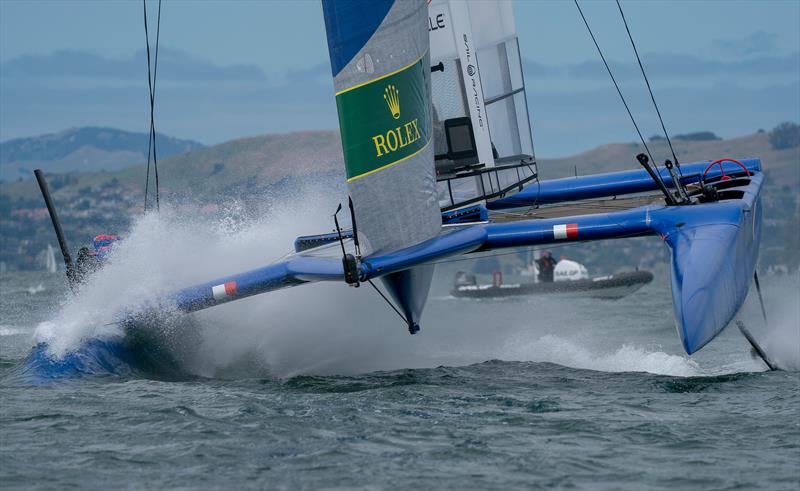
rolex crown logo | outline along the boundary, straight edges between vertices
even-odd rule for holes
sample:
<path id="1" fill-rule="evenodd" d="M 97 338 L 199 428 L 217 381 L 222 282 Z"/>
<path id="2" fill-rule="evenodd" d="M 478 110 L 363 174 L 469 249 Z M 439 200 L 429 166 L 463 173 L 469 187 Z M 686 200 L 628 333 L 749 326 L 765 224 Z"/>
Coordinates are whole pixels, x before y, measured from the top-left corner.
<path id="1" fill-rule="evenodd" d="M 388 85 L 385 89 L 384 98 L 392 115 L 393 119 L 398 119 L 400 115 L 399 92 L 394 85 Z"/>

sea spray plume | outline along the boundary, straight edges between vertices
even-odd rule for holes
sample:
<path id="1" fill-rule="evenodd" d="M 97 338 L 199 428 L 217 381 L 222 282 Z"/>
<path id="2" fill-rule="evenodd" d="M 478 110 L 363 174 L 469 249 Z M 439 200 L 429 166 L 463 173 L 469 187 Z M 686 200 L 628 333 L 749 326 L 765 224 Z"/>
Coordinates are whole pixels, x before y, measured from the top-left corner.
<path id="1" fill-rule="evenodd" d="M 763 281 L 767 284 L 765 300 L 769 324 L 763 331 L 763 348 L 781 369 L 795 371 L 800 370 L 800 304 L 798 297 L 800 290 L 800 271 L 790 275 L 782 276 L 766 277 Z"/>
<path id="2" fill-rule="evenodd" d="M 148 329 L 166 335 L 174 322 L 175 312 L 161 302 L 165 294 L 187 285 L 215 277 L 263 265 L 286 254 L 294 236 L 318 228 L 325 230 L 330 225 L 297 218 L 321 216 L 315 204 L 321 201 L 305 199 L 300 203 L 292 203 L 266 217 L 256 220 L 241 211 L 245 208 L 228 202 L 227 213 L 216 219 L 206 219 L 173 207 L 163 207 L 160 214 L 149 214 L 138 218 L 102 269 L 89 277 L 76 296 L 67 298 L 53 319 L 40 325 L 35 334 L 36 341 L 45 344 L 50 356 L 61 357 L 91 340 L 123 340 L 133 327 L 140 337 Z M 194 325 L 195 331 L 202 332 L 204 325 Z M 236 326 L 228 324 L 225 330 L 229 332 Z M 305 194 L 301 196 L 319 196 L 319 193 Z M 165 337 L 149 336 L 164 341 Z M 151 315 L 155 309 L 159 316 Z"/>
<path id="3" fill-rule="evenodd" d="M 582 343 L 559 336 L 550 334 L 538 337 L 520 333 L 508 340 L 508 360 L 523 361 L 533 361 L 554 363 L 570 367 L 608 372 L 646 372 L 656 374 L 687 377 L 708 374 L 697 363 L 683 355 L 666 353 L 662 351 L 656 351 L 625 343 L 615 350 L 603 351 L 590 343 Z"/>

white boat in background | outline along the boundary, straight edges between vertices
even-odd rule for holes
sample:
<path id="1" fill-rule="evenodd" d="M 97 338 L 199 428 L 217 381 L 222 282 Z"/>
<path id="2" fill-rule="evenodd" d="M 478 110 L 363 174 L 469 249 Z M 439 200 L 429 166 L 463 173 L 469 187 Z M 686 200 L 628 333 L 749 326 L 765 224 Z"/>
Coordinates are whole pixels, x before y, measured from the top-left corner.
<path id="1" fill-rule="evenodd" d="M 527 295 L 559 294 L 573 296 L 609 299 L 619 299 L 635 292 L 653 280 L 653 273 L 639 270 L 601 276 L 591 277 L 583 264 L 567 259 L 561 259 L 553 269 L 553 281 L 540 281 L 536 263 L 531 263 L 529 267 L 519 273 L 521 278 L 530 278 L 530 280 L 517 283 L 504 283 L 501 271 L 493 272 L 491 284 L 479 284 L 474 275 L 459 271 L 456 275 L 454 285 L 451 294 L 456 297 L 475 298 L 498 298 Z"/>
<path id="2" fill-rule="evenodd" d="M 52 274 L 57 272 L 58 270 L 57 262 L 56 261 L 54 248 L 49 243 L 46 252 L 46 268 L 47 272 Z"/>

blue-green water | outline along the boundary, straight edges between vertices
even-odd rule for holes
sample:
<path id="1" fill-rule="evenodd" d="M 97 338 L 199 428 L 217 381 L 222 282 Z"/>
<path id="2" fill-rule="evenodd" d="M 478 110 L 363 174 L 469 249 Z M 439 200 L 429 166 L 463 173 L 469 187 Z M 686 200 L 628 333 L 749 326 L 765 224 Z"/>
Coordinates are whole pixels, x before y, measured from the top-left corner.
<path id="1" fill-rule="evenodd" d="M 692 358 L 682 355 L 673 325 L 667 278 L 660 277 L 636 294 L 618 301 L 548 298 L 482 302 L 448 299 L 444 276 L 431 297 L 421 334 L 412 338 L 370 292 L 331 285 L 290 290 L 273 300 L 255 299 L 230 304 L 179 322 L 146 326 L 160 334 L 145 342 L 171 354 L 167 369 L 102 372 L 32 384 L 19 367 L 36 340 L 63 341 L 66 352 L 90 339 L 117 335 L 100 327 L 87 331 L 76 311 L 105 315 L 103 307 L 69 300 L 59 277 L 41 274 L 3 275 L 0 337 L 0 481 L 3 489 L 459 489 L 798 489 L 800 485 L 800 375 L 797 371 L 765 372 L 734 327 Z M 796 279 L 765 278 L 770 310 L 778 322 L 797 330 Z M 771 343 L 789 343 L 788 354 L 800 350 L 791 336 Z M 368 304 L 358 322 L 347 311 Z"/>

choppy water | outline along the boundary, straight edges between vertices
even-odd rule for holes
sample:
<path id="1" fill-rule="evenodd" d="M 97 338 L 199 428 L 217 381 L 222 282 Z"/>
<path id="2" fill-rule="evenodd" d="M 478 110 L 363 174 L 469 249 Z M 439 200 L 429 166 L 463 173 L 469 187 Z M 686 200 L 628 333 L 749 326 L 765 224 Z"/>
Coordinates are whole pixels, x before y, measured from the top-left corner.
<path id="1" fill-rule="evenodd" d="M 447 297 L 448 274 L 439 278 L 424 318 L 422 334 L 412 337 L 371 291 L 335 285 L 308 286 L 223 306 L 191 317 L 145 325 L 119 358 L 101 344 L 120 335 L 96 319 L 88 330 L 88 318 L 104 319 L 116 293 L 102 277 L 94 281 L 107 295 L 100 306 L 83 297 L 103 297 L 97 290 L 71 301 L 58 277 L 30 274 L 3 276 L 0 336 L 0 477 L 3 489 L 565 489 L 798 489 L 800 485 L 800 374 L 796 371 L 766 372 L 736 329 L 730 329 L 692 358 L 683 355 L 673 325 L 667 278 L 660 277 L 632 296 L 618 301 L 543 297 L 498 301 L 465 301 Z M 799 362 L 797 278 L 764 278 L 770 315 L 783 332 L 759 331 L 768 346 L 790 364 Z M 89 345 L 97 349 L 67 372 L 46 372 L 53 378 L 39 378 L 31 347 L 44 340 L 55 348 L 42 351 L 57 360 Z M 751 304 L 743 315 L 755 327 L 757 318 Z M 148 363 L 131 363 L 131 355 Z"/>

